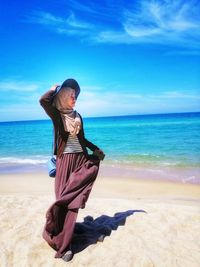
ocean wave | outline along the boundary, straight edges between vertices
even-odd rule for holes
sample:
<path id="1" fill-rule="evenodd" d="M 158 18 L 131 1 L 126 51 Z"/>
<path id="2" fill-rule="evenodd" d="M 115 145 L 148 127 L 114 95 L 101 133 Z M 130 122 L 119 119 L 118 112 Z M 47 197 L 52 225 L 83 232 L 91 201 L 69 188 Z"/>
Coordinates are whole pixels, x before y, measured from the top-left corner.
<path id="1" fill-rule="evenodd" d="M 139 166 L 151 166 L 170 167 L 183 167 L 181 168 L 188 167 L 200 167 L 199 161 L 196 158 L 196 160 L 188 158 L 178 157 L 172 157 L 165 155 L 159 155 L 147 153 L 142 153 L 140 154 L 134 154 L 130 155 L 116 156 L 112 155 L 112 157 L 107 157 L 106 162 L 115 165 L 120 164 L 124 165 Z"/>
<path id="2" fill-rule="evenodd" d="M 34 156 L 32 157 L 31 157 L 27 158 L 29 157 L 24 158 L 20 157 L 1 157 L 0 160 L 0 164 L 20 164 L 27 165 L 25 164 L 35 165 L 42 164 L 46 164 L 47 161 L 49 157 L 43 156 Z"/>
<path id="3" fill-rule="evenodd" d="M 190 158 L 172 157 L 167 156 L 163 155 L 159 155 L 148 153 L 140 153 L 142 154 L 117 155 L 113 154 L 109 155 L 107 155 L 104 161 L 104 163 L 114 165 L 123 164 L 121 165 L 142 166 L 148 166 L 175 167 L 200 167 L 199 161 L 197 159 L 195 160 L 191 160 Z M 23 157 L 22 156 L 18 157 L 0 157 L 0 166 L 19 165 L 45 165 L 50 157 L 50 156 L 43 155 L 39 155 L 27 156 L 27 155 Z"/>

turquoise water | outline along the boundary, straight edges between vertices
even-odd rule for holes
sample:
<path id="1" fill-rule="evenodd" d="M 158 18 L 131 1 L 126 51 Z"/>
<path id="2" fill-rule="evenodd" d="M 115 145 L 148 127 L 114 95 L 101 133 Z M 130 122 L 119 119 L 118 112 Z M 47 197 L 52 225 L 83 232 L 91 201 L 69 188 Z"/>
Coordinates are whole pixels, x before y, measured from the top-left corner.
<path id="1" fill-rule="evenodd" d="M 104 164 L 122 164 L 132 166 L 173 166 L 181 168 L 192 167 L 200 167 L 200 113 L 181 113 L 179 114 L 145 115 L 94 118 L 85 118 L 84 121 L 85 134 L 88 139 L 100 147 L 106 154 Z M 38 121 L 0 122 L 0 172 L 11 170 L 24 167 L 34 168 L 40 166 L 45 166 L 47 160 L 51 154 L 52 146 L 52 125 L 50 120 L 42 120 Z"/>

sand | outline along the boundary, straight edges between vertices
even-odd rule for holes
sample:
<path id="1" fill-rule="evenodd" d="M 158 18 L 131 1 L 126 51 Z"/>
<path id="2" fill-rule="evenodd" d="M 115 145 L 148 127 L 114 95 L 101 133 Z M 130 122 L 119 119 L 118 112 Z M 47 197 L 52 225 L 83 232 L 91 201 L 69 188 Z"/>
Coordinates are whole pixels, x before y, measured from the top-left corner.
<path id="1" fill-rule="evenodd" d="M 0 175 L 0 236 L 1 240 L 0 255 L 0 267 L 15 267 L 48 267 L 67 266 L 80 267 L 85 266 L 90 267 L 173 267 L 177 266 L 186 267 L 200 266 L 200 186 L 196 185 L 183 184 L 154 181 L 115 178 L 99 176 L 88 201 L 85 209 L 79 212 L 78 221 L 82 222 L 84 218 L 89 215 L 96 219 L 103 215 L 109 216 L 112 222 L 115 213 L 121 212 L 124 217 L 124 222 L 119 224 L 103 242 L 98 242 L 90 245 L 80 252 L 76 254 L 71 262 L 67 263 L 59 259 L 54 259 L 54 252 L 41 237 L 43 226 L 45 222 L 45 213 L 47 209 L 54 200 L 53 184 L 54 180 L 43 173 L 29 173 L 25 174 Z"/>

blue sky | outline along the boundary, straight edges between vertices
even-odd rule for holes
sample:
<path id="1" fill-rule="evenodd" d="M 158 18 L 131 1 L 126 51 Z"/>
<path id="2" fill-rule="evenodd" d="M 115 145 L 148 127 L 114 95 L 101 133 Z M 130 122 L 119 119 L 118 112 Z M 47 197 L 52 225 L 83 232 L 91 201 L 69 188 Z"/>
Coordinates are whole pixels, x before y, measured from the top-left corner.
<path id="1" fill-rule="evenodd" d="M 78 0 L 36 1 L 12 1 L 8 0 L 1 3 L 0 31 L 1 35 L 0 64 L 0 88 L 1 92 L 0 121 L 39 119 L 47 118 L 38 101 L 39 97 L 53 84 L 58 84 L 68 78 L 75 78 L 81 86 L 81 93 L 77 102 L 76 108 L 84 117 L 136 114 L 143 114 L 200 111 L 200 1 L 189 0 L 185 1 L 155 0 L 128 1 L 122 0 L 82 1 Z"/>

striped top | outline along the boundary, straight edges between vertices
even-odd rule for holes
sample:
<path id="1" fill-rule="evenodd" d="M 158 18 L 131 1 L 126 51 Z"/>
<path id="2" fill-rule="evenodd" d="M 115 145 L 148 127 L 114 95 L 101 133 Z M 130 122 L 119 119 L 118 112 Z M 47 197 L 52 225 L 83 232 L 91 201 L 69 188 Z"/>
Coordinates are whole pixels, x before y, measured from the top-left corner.
<path id="1" fill-rule="evenodd" d="M 76 153 L 83 152 L 83 150 L 79 142 L 77 135 L 76 134 L 74 138 L 70 133 L 64 150 L 63 153 Z"/>

